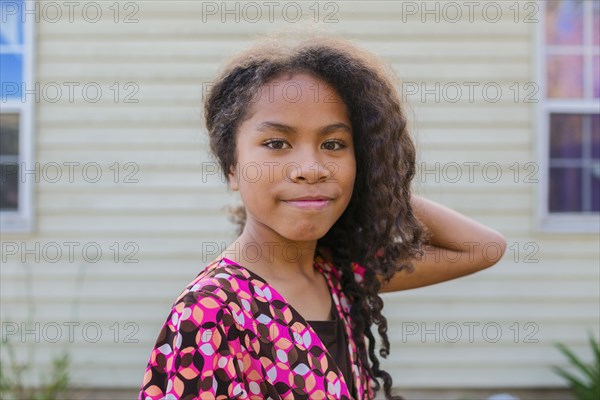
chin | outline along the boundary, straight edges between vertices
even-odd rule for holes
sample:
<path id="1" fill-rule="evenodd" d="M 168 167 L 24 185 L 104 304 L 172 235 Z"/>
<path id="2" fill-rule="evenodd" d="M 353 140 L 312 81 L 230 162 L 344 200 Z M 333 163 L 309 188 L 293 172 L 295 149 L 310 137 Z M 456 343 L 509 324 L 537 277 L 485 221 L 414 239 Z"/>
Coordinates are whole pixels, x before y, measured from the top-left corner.
<path id="1" fill-rule="evenodd" d="M 281 235 L 285 237 L 289 240 L 300 242 L 305 242 L 317 240 L 325 236 L 328 231 L 330 227 L 326 229 L 322 227 L 305 227 L 297 226 L 291 231 L 285 232 Z"/>

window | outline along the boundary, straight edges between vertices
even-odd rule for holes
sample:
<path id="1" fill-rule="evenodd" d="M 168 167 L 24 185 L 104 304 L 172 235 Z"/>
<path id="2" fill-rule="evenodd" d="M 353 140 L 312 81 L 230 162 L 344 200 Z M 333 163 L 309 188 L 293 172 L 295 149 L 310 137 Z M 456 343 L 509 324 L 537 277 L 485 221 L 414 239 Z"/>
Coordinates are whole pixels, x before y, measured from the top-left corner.
<path id="1" fill-rule="evenodd" d="M 600 2 L 581 0 L 553 0 L 539 2 L 542 17 L 538 32 L 538 73 L 542 96 L 538 111 L 539 132 L 538 136 L 540 168 L 542 176 L 539 194 L 539 217 L 542 229 L 552 231 L 597 232 L 600 228 Z"/>
<path id="2" fill-rule="evenodd" d="M 13 231 L 30 231 L 32 226 L 32 179 L 25 179 L 29 176 L 23 173 L 23 168 L 32 170 L 32 101 L 24 101 L 23 92 L 33 86 L 32 82 L 33 28 L 34 16 L 25 13 L 25 0 L 0 0 L 0 228 L 2 232 Z"/>

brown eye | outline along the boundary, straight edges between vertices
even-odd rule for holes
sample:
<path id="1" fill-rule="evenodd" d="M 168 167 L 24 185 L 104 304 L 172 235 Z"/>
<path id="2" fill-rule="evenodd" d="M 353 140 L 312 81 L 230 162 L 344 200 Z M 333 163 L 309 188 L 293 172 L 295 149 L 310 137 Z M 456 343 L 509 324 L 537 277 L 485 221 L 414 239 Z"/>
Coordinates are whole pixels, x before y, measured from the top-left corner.
<path id="1" fill-rule="evenodd" d="M 264 146 L 270 149 L 275 150 L 280 150 L 284 149 L 287 144 L 285 141 L 277 139 L 273 139 L 268 141 L 264 143 Z"/>
<path id="2" fill-rule="evenodd" d="M 329 142 L 325 142 L 322 147 L 326 150 L 334 151 L 339 150 L 340 150 L 346 147 L 342 142 L 338 141 L 327 141 Z"/>

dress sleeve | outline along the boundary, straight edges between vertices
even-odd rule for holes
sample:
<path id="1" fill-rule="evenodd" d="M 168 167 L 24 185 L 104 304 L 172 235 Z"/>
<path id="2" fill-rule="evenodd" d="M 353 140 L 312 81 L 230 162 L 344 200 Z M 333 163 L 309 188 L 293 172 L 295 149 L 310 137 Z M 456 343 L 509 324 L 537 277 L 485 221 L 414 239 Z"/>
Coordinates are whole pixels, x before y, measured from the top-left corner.
<path id="1" fill-rule="evenodd" d="M 146 369 L 141 390 L 138 399 L 143 400 L 191 398 L 234 399 L 248 399 L 248 390 L 245 385 L 240 367 L 242 350 L 241 332 L 231 311 L 220 299 L 199 292 L 189 292 L 176 302 L 160 332 Z"/>

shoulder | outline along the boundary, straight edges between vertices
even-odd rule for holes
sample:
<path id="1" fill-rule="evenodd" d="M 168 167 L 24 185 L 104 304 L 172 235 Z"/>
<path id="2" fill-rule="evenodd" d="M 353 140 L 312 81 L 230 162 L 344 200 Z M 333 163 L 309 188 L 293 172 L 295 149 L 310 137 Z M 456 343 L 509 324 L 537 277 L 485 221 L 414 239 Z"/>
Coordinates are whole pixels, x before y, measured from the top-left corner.
<path id="1" fill-rule="evenodd" d="M 218 266 L 210 265 L 201 272 L 180 295 L 173 305 L 155 343 L 146 371 L 142 390 L 143 398 L 196 398 L 199 391 L 214 399 L 217 390 L 226 392 L 230 398 L 238 398 L 233 396 L 241 387 L 240 373 L 236 357 L 244 351 L 242 336 L 244 325 L 243 317 L 236 309 L 235 291 L 225 283 L 226 277 L 221 275 Z"/>
<path id="2" fill-rule="evenodd" d="M 209 321 L 222 321 L 223 316 L 231 316 L 237 324 L 243 327 L 243 322 L 238 311 L 242 308 L 244 298 L 248 297 L 248 278 L 242 271 L 223 262 L 216 261 L 206 266 L 187 286 L 177 298 L 173 305 L 172 313 L 180 314 L 185 320 L 191 315 L 195 316 L 196 322 Z"/>
<path id="3" fill-rule="evenodd" d="M 178 298 L 178 300 L 184 297 L 194 297 L 198 294 L 214 295 L 226 302 L 234 300 L 236 296 L 228 296 L 232 293 L 244 290 L 248 286 L 243 283 L 248 282 L 249 278 L 243 271 L 235 267 L 220 260 L 216 260 L 208 265 L 191 281 Z"/>

